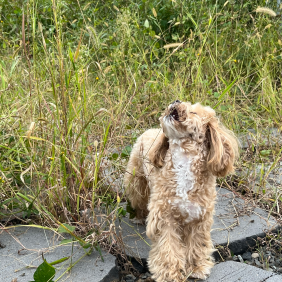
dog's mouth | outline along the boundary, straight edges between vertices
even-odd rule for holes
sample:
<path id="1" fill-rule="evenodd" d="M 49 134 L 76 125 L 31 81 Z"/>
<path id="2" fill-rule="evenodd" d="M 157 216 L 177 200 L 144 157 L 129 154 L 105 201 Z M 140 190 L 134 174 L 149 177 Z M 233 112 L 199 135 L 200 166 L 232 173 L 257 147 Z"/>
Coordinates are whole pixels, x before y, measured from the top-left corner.
<path id="1" fill-rule="evenodd" d="M 174 120 L 179 121 L 179 116 L 176 108 L 173 108 L 170 113 L 170 115 Z"/>

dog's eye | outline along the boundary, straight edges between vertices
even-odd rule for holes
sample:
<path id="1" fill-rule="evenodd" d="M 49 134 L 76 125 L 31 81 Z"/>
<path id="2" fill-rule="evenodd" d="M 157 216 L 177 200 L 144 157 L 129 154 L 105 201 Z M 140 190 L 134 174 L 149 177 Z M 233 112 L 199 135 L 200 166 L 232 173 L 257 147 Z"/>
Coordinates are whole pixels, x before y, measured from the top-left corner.
<path id="1" fill-rule="evenodd" d="M 197 113 L 195 112 L 191 112 L 189 113 L 197 115 Z"/>

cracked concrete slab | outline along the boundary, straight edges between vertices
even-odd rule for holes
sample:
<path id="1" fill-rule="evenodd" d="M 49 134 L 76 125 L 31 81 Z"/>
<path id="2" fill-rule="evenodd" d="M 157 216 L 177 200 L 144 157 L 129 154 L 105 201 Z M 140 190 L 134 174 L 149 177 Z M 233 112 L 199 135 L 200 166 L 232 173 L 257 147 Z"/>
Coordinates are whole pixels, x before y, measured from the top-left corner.
<path id="1" fill-rule="evenodd" d="M 269 271 L 264 270 L 242 263 L 230 261 L 227 261 L 222 263 L 215 265 L 212 270 L 209 278 L 204 281 L 209 282 L 282 282 L 282 276 Z M 194 281 L 196 280 L 189 279 L 189 281 Z M 203 281 L 202 279 L 197 281 Z"/>
<path id="2" fill-rule="evenodd" d="M 218 190 L 217 202 L 215 210 L 214 222 L 211 233 L 214 245 L 227 245 L 232 250 L 234 254 L 238 254 L 247 250 L 249 246 L 255 246 L 255 240 L 258 237 L 264 237 L 264 232 L 277 228 L 277 221 L 265 211 L 259 208 L 254 207 L 246 203 L 243 199 L 236 197 L 234 193 L 226 189 L 222 188 Z"/>
<path id="3" fill-rule="evenodd" d="M 254 246 L 255 243 L 254 239 L 258 236 L 264 236 L 264 232 L 276 227 L 277 224 L 275 220 L 272 216 L 269 217 L 267 212 L 249 205 L 243 200 L 235 196 L 235 194 L 224 188 L 218 189 L 218 197 L 215 211 L 214 222 L 211 234 L 214 245 L 228 245 L 235 255 L 247 250 L 249 246 Z M 150 249 L 150 240 L 146 237 L 144 225 L 138 225 L 131 222 L 126 218 L 123 218 L 120 224 L 122 235 L 125 245 L 125 252 L 130 256 L 140 258 L 148 258 L 148 254 Z"/>
<path id="4" fill-rule="evenodd" d="M 54 266 L 56 269 L 56 275 L 54 280 L 63 275 L 60 281 L 76 282 L 81 281 L 100 281 L 115 267 L 115 257 L 102 251 L 103 262 L 98 252 L 94 251 L 89 255 L 83 256 L 87 252 L 78 243 L 63 245 L 59 245 L 59 235 L 49 230 L 30 227 L 16 227 L 5 230 L 1 230 L 0 236 L 2 245 L 5 245 L 5 248 L 0 248 L 0 281 L 6 282 L 14 281 L 21 282 L 32 281 L 36 267 L 42 263 L 42 252 L 44 257 L 49 263 L 65 257 L 71 257 L 66 261 Z M 73 264 L 72 270 L 67 271 L 71 264 Z"/>

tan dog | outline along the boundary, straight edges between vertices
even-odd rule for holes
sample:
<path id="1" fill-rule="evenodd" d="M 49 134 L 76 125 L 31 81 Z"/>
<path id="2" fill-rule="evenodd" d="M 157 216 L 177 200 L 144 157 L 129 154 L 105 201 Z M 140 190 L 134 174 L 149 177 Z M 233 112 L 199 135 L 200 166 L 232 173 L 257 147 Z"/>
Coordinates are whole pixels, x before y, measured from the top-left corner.
<path id="1" fill-rule="evenodd" d="M 136 221 L 147 220 L 146 234 L 152 242 L 148 263 L 152 276 L 157 282 L 172 281 L 183 281 L 188 277 L 205 279 L 209 274 L 214 263 L 211 255 L 213 248 L 210 233 L 213 220 L 214 206 L 216 195 L 216 177 L 222 177 L 233 171 L 234 160 L 238 153 L 238 145 L 234 134 L 223 126 L 218 119 L 213 109 L 196 104 L 181 102 L 177 100 L 168 107 L 160 119 L 162 130 L 156 129 L 149 129 L 139 137 L 131 153 L 125 176 L 125 183 L 127 196 L 136 212 Z"/>

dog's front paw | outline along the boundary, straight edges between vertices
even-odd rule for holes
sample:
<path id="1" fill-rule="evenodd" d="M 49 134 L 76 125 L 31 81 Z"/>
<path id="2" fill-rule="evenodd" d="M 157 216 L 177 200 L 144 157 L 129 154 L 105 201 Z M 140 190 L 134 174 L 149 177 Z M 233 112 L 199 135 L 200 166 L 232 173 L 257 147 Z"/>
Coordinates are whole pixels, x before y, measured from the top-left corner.
<path id="1" fill-rule="evenodd" d="M 206 280 L 210 274 L 211 269 L 210 266 L 199 266 L 201 267 L 197 267 L 191 271 L 190 272 L 189 278 L 194 278 L 199 279 Z"/>
<path id="2" fill-rule="evenodd" d="M 202 273 L 198 272 L 196 273 L 194 272 L 190 274 L 189 277 L 190 278 L 199 279 L 204 280 L 208 279 L 206 278 L 209 276 Z"/>

